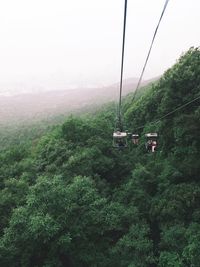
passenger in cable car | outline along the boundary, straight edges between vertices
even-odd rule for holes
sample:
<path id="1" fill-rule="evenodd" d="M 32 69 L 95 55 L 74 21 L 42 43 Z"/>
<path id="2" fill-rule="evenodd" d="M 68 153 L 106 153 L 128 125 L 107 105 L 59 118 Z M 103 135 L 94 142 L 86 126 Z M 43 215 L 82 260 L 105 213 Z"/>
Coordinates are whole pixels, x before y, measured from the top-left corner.
<path id="1" fill-rule="evenodd" d="M 157 143 L 155 139 L 153 142 L 152 140 L 152 152 L 155 152 L 157 147 Z"/>
<path id="2" fill-rule="evenodd" d="M 132 135 L 132 142 L 134 145 L 138 145 L 139 143 L 139 136 L 137 135 Z"/>
<path id="3" fill-rule="evenodd" d="M 155 152 L 157 148 L 157 141 L 155 140 L 148 140 L 146 144 L 146 148 L 148 152 Z"/>
<path id="4" fill-rule="evenodd" d="M 152 152 L 152 140 L 148 140 L 146 144 L 146 148 L 148 152 Z"/>
<path id="5" fill-rule="evenodd" d="M 124 147 L 126 145 L 123 139 L 119 138 L 118 140 L 117 138 L 117 143 L 119 147 Z"/>

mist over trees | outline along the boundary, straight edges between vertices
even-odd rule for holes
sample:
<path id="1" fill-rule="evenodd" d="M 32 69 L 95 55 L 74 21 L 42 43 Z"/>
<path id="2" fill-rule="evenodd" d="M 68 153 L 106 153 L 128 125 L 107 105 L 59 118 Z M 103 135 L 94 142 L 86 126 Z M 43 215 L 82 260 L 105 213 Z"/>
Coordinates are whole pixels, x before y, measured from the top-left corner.
<path id="1" fill-rule="evenodd" d="M 94 88 L 92 87 L 83 87 L 71 89 L 65 85 L 62 90 L 56 87 L 54 90 L 50 87 L 48 90 L 38 85 L 31 90 L 23 91 L 25 85 L 21 85 L 15 93 L 14 90 L 9 91 L 9 84 L 1 85 L 0 83 L 0 125 L 5 128 L 9 126 L 13 127 L 13 124 L 18 124 L 37 123 L 42 120 L 45 120 L 51 122 L 62 118 L 62 122 L 64 122 L 64 118 L 72 113 L 77 115 L 99 109 L 104 104 L 116 100 L 118 88 L 118 84 L 112 84 L 108 86 Z M 137 81 L 135 77 L 124 80 L 123 96 L 135 90 Z M 157 78 L 156 78 L 142 82 L 143 85 L 147 84 Z"/>
<path id="2" fill-rule="evenodd" d="M 0 153 L 0 266 L 21 267 L 60 267 L 64 266 L 79 267 L 93 266 L 112 267 L 178 267 L 199 266 L 200 228 L 200 135 L 200 100 L 194 101 L 189 105 L 158 121 L 159 118 L 199 96 L 200 88 L 200 48 L 191 48 L 184 56 L 157 81 L 139 95 L 133 104 L 129 95 L 123 99 L 124 120 L 128 130 L 134 132 L 137 128 L 141 137 L 138 147 L 129 142 L 129 148 L 122 151 L 112 148 L 112 135 L 115 119 L 115 108 L 112 104 L 86 117 L 71 116 L 66 119 L 65 123 L 37 136 L 34 129 L 28 133 L 20 143 L 10 138 L 9 143 Z M 148 132 L 159 132 L 158 152 L 146 153 L 144 135 Z"/>

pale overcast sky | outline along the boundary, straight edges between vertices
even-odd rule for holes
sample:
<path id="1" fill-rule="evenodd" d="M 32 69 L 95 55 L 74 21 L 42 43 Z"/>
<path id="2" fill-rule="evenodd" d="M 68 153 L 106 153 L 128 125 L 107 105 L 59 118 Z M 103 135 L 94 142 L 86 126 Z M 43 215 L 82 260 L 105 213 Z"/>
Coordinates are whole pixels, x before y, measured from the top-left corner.
<path id="1" fill-rule="evenodd" d="M 42 79 L 48 82 L 54 79 L 64 79 L 70 86 L 89 85 L 104 85 L 119 81 L 121 53 L 124 0 L 0 0 L 0 83 L 9 81 L 14 82 Z M 160 75 L 168 68 L 176 62 L 180 55 L 192 46 L 199 46 L 200 34 L 200 0 L 170 0 L 159 29 L 144 77 L 146 79 Z M 124 77 L 139 77 L 152 37 L 163 7 L 165 0 L 128 0 L 127 27 L 125 58 Z"/>

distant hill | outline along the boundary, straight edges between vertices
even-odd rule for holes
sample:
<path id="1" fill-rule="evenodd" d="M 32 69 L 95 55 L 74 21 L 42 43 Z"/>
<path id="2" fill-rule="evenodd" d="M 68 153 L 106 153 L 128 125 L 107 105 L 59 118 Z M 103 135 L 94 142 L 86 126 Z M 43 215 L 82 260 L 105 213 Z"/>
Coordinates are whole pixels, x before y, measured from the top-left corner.
<path id="1" fill-rule="evenodd" d="M 33 93 L 23 93 L 15 95 L 0 95 L 0 124 L 7 124 L 21 120 L 31 120 L 47 118 L 53 116 L 61 114 L 65 114 L 81 110 L 85 108 L 91 107 L 95 107 L 102 104 L 106 102 L 118 100 L 119 89 L 119 84 L 116 83 L 112 85 L 99 88 L 84 88 L 67 90 L 63 90 L 45 91 Z M 133 92 L 136 87 L 138 79 L 134 78 L 131 78 L 124 81 L 123 95 Z M 142 85 L 145 85 L 154 80 L 143 81 Z"/>

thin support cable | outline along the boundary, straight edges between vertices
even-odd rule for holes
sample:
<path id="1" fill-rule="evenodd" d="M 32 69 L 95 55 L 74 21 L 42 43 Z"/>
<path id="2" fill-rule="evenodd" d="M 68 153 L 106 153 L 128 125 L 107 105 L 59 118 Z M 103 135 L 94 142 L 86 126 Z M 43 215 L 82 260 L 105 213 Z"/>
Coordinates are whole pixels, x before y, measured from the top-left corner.
<path id="1" fill-rule="evenodd" d="M 134 101 L 136 96 L 137 91 L 140 86 L 142 80 L 146 67 L 148 61 L 150 56 L 151 52 L 154 42 L 156 36 L 162 19 L 164 14 L 169 1 L 170 0 L 166 0 L 159 20 L 154 33 L 153 38 L 151 42 L 151 44 L 146 58 L 141 74 L 136 88 L 134 93 L 132 101 Z"/>
<path id="2" fill-rule="evenodd" d="M 122 96 L 123 80 L 123 75 L 124 61 L 124 57 L 125 43 L 126 27 L 127 8 L 127 0 L 125 0 L 124 11 L 124 17 L 123 32 L 123 36 L 122 49 L 121 66 L 120 84 L 120 91 L 119 98 L 118 115 L 119 126 L 121 129 L 119 130 L 122 130 L 123 126 L 122 128 L 122 119 L 121 108 Z"/>
<path id="3" fill-rule="evenodd" d="M 174 111 L 168 112 L 168 113 L 153 121 L 147 124 L 154 124 L 159 122 L 163 119 L 174 113 L 178 110 L 180 110 L 192 103 L 198 100 L 199 98 L 200 100 L 200 96 L 198 96 L 198 97 L 178 107 L 173 110 Z M 146 124 L 141 126 L 137 128 L 136 129 L 136 130 L 144 128 Z"/>

